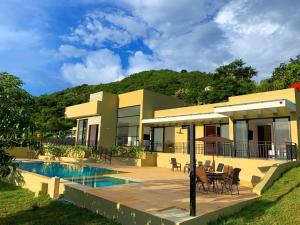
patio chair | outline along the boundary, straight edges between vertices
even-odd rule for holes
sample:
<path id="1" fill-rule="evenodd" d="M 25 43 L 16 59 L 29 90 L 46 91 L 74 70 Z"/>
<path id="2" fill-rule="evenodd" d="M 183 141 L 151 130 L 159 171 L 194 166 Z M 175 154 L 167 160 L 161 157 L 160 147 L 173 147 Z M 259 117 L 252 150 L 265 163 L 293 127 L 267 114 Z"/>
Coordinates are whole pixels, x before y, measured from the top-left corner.
<path id="1" fill-rule="evenodd" d="M 185 173 L 187 172 L 185 171 L 190 172 L 190 163 L 187 162 L 184 167 L 184 173 Z"/>
<path id="2" fill-rule="evenodd" d="M 177 169 L 177 172 L 179 168 L 181 172 L 181 163 L 178 163 L 176 159 L 177 158 L 171 158 L 172 171 L 173 170 L 174 172 L 174 169 Z"/>
<path id="3" fill-rule="evenodd" d="M 224 164 L 223 163 L 219 163 L 217 167 L 217 170 L 215 171 L 219 172 L 223 172 Z"/>
<path id="4" fill-rule="evenodd" d="M 206 170 L 210 170 L 211 166 L 211 160 L 206 160 L 204 164 L 205 171 Z"/>
<path id="5" fill-rule="evenodd" d="M 198 161 L 198 167 L 203 166 L 203 162 L 202 161 Z"/>
<path id="6" fill-rule="evenodd" d="M 196 169 L 196 176 L 197 180 L 196 182 L 198 186 L 200 192 L 200 188 L 202 185 L 203 191 L 204 191 L 208 192 L 210 188 L 210 187 L 213 183 L 213 180 L 212 180 L 207 176 L 205 168 L 202 166 L 201 166 Z"/>
<path id="7" fill-rule="evenodd" d="M 240 180 L 239 178 L 239 174 L 241 170 L 240 168 L 234 168 L 232 172 L 228 176 L 223 178 L 221 181 L 222 189 L 222 194 L 224 190 L 224 188 L 232 194 L 233 190 L 233 185 L 235 185 L 236 186 L 238 195 L 239 195 L 239 188 L 238 188 Z"/>

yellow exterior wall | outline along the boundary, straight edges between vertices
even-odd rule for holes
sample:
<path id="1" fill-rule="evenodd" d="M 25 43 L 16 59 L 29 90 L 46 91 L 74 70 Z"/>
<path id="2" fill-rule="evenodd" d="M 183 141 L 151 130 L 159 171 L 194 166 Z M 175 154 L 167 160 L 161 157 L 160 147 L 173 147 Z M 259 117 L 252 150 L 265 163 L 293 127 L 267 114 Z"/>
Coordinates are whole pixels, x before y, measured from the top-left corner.
<path id="1" fill-rule="evenodd" d="M 289 89 L 277 90 L 273 91 L 256 93 L 244 95 L 229 97 L 229 100 L 227 104 L 235 104 L 248 103 L 260 101 L 276 100 L 281 99 L 286 99 L 294 103 L 296 102 L 295 98 L 295 94 L 296 90 L 293 88 L 287 88 Z"/>
<path id="2" fill-rule="evenodd" d="M 182 107 L 180 108 L 175 108 L 163 110 L 157 110 L 154 114 L 155 118 L 164 117 L 174 116 L 187 115 L 198 114 L 209 113 L 213 113 L 214 111 L 214 107 L 223 106 L 234 104 L 239 104 L 255 102 L 260 101 L 266 101 L 271 100 L 286 99 L 292 102 L 292 103 L 296 103 L 296 98 L 295 89 L 291 88 L 287 89 L 286 89 L 274 91 L 258 93 L 245 95 L 231 97 L 230 96 L 228 101 L 219 103 L 202 105 Z M 300 98 L 298 92 L 297 94 L 298 98 Z M 265 116 L 269 116 L 267 113 Z M 299 113 L 299 108 L 298 111 Z"/>
<path id="3" fill-rule="evenodd" d="M 140 105 L 142 108 L 143 102 L 143 90 L 136 90 L 138 91 L 134 91 L 121 94 L 118 95 L 118 108 L 128 107 L 131 106 Z"/>
<path id="4" fill-rule="evenodd" d="M 100 101 L 92 101 L 94 102 L 89 102 L 72 106 L 66 107 L 65 112 L 65 117 L 69 119 L 71 119 L 87 117 L 98 115 L 100 115 L 100 111 L 102 107 Z"/>
<path id="5" fill-rule="evenodd" d="M 176 108 L 161 110 L 156 110 L 154 114 L 155 118 L 164 117 L 175 116 L 186 115 L 201 114 L 205 113 L 209 113 L 213 112 L 214 108 L 215 107 L 224 105 L 224 103 L 215 103 L 217 104 L 213 104 L 201 105 L 191 106 Z"/>
<path id="6" fill-rule="evenodd" d="M 181 126 L 176 126 L 175 129 L 175 138 L 174 142 L 187 142 L 188 140 L 188 133 L 187 129 L 181 129 Z M 195 128 L 195 138 L 200 138 L 204 136 L 204 125 L 196 125 Z"/>
<path id="7" fill-rule="evenodd" d="M 229 165 L 234 167 L 241 168 L 240 177 L 243 185 L 251 186 L 259 182 L 262 177 L 264 176 L 266 171 L 273 165 L 279 163 L 283 163 L 287 161 L 279 160 L 270 160 L 241 158 L 219 157 L 215 156 L 215 166 L 217 167 L 218 163 L 222 163 L 225 165 Z M 174 153 L 157 153 L 157 166 L 165 168 L 171 168 L 170 162 L 171 158 L 176 158 L 177 162 L 181 163 L 182 167 L 182 171 L 185 164 L 190 162 L 190 154 Z M 196 154 L 196 162 L 200 161 L 205 162 L 205 160 L 209 160 L 213 161 L 213 157 L 201 154 Z"/>
<path id="8" fill-rule="evenodd" d="M 141 89 L 143 90 L 139 90 L 118 95 L 119 102 L 118 104 L 118 108 L 128 107 L 131 106 L 140 105 L 141 109 L 140 116 L 140 122 L 139 139 L 142 140 L 143 134 L 143 128 L 142 119 L 151 118 L 154 116 L 154 111 L 160 109 L 172 107 L 177 107 L 182 106 L 184 105 L 183 101 L 170 96 L 168 96 Z"/>
<path id="9" fill-rule="evenodd" d="M 108 148 L 115 144 L 116 131 L 117 121 L 117 112 L 118 100 L 117 95 L 112 94 L 110 93 L 104 92 L 102 105 L 103 109 L 101 115 L 101 122 L 99 131 L 99 140 L 98 145 L 101 146 Z"/>
<path id="10" fill-rule="evenodd" d="M 20 186 L 26 188 L 35 193 L 35 196 L 37 196 L 42 192 L 46 192 L 51 198 L 55 198 L 58 197 L 59 193 L 59 178 L 52 178 L 44 176 L 34 173 L 17 169 L 18 170 L 12 173 L 6 178 L 4 180 L 15 185 Z"/>
<path id="11" fill-rule="evenodd" d="M 17 158 L 34 158 L 34 157 L 36 154 L 36 152 L 32 149 L 27 148 L 29 147 L 14 147 L 4 150 L 11 155 L 15 156 Z"/>

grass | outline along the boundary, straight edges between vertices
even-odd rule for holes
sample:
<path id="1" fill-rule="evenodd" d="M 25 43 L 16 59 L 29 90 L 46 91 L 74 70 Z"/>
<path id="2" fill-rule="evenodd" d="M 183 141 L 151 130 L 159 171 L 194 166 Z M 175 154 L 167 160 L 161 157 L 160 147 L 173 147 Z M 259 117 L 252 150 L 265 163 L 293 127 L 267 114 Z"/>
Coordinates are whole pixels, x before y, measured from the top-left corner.
<path id="1" fill-rule="evenodd" d="M 83 209 L 70 204 L 55 200 L 51 200 L 48 196 L 42 195 L 38 197 L 34 197 L 34 193 L 26 189 L 23 189 L 4 182 L 0 182 L 0 225 L 71 225 L 115 225 L 118 224 L 86 209 Z"/>
<path id="2" fill-rule="evenodd" d="M 298 167 L 290 170 L 283 175 L 280 179 L 275 182 L 273 186 L 264 193 L 259 200 L 244 208 L 238 213 L 233 216 L 225 218 L 222 218 L 215 222 L 210 223 L 210 225 L 293 225 L 300 224 L 300 167 Z"/>

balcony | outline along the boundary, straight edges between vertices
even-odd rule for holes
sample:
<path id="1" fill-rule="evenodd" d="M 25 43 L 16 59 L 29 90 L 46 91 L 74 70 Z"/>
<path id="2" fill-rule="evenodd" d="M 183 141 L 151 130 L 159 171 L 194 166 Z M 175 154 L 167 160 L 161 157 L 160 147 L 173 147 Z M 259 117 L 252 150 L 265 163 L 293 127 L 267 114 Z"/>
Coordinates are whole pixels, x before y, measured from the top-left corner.
<path id="1" fill-rule="evenodd" d="M 96 116 L 100 115 L 100 108 L 101 102 L 99 101 L 94 101 L 86 103 L 85 103 L 72 106 L 66 107 L 65 112 L 65 118 L 70 119 L 84 118 L 87 117 Z"/>
<path id="2" fill-rule="evenodd" d="M 253 142 L 250 144 L 247 142 L 241 142 L 232 144 L 230 143 L 206 143 L 195 141 L 195 148 L 196 154 L 212 155 L 225 157 L 248 158 L 263 159 L 286 160 L 292 160 L 297 159 L 297 144 L 290 142 L 279 143 L 265 142 Z M 145 145 L 146 149 L 151 149 L 156 152 L 169 153 L 178 153 L 187 154 L 189 153 L 188 146 L 188 142 L 177 142 L 175 143 L 152 143 L 152 145 Z"/>

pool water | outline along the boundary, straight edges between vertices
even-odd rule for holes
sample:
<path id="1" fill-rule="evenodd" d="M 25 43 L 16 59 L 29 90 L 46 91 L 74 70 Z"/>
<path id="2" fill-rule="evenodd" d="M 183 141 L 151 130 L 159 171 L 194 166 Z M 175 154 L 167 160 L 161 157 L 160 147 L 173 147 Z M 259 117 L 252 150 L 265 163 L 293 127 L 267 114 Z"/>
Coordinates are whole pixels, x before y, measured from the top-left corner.
<path id="1" fill-rule="evenodd" d="M 85 185 L 93 187 L 98 187 L 111 186 L 124 184 L 128 184 L 135 183 L 135 182 L 128 180 L 121 179 L 112 177 L 103 176 L 101 177 L 88 178 L 72 179 L 67 179 L 73 182 L 79 183 Z"/>
<path id="2" fill-rule="evenodd" d="M 62 178 L 78 183 L 86 185 L 93 187 L 97 187 L 110 186 L 123 184 L 130 183 L 134 182 L 126 180 L 110 177 L 104 176 L 102 175 L 113 174 L 123 173 L 119 171 L 103 168 L 93 167 L 85 165 L 81 165 L 68 163 L 57 163 L 53 162 L 49 163 L 43 162 L 26 162 L 18 162 L 20 169 L 31 172 L 50 177 L 58 177 Z"/>

